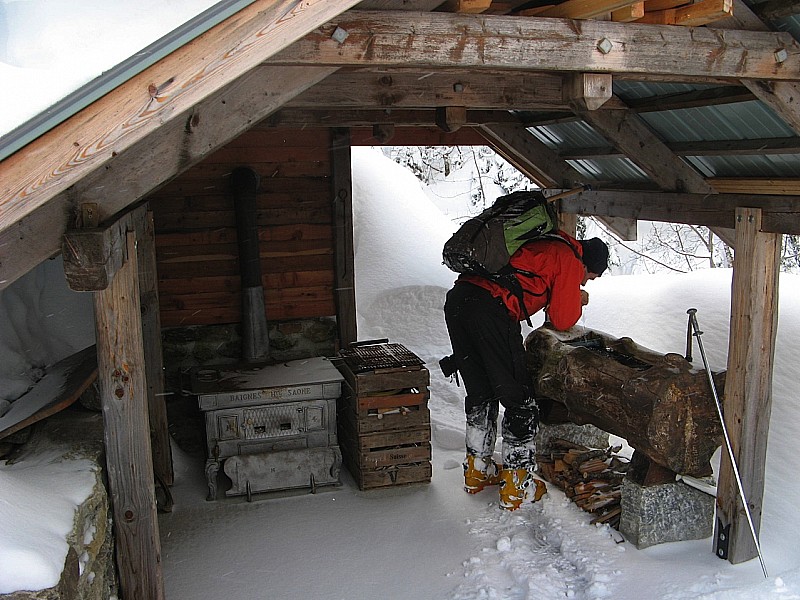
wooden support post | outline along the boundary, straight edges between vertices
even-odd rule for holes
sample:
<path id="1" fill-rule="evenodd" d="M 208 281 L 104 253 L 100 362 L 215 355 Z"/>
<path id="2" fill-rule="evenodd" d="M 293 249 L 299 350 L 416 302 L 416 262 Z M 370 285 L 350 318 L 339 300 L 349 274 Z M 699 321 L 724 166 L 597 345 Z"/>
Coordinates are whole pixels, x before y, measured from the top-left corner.
<path id="1" fill-rule="evenodd" d="M 166 486 L 173 483 L 173 472 L 165 402 L 163 396 L 163 359 L 161 345 L 161 329 L 157 285 L 154 233 L 152 218 L 145 205 L 125 214 L 110 225 L 96 226 L 99 217 L 94 206 L 94 220 L 87 222 L 84 210 L 84 222 L 94 226 L 70 230 L 64 234 L 62 242 L 65 276 L 71 289 L 78 291 L 97 291 L 107 289 L 116 273 L 125 262 L 127 231 L 135 231 L 137 235 L 137 251 L 139 270 L 142 316 L 142 334 L 146 360 L 148 402 L 152 443 L 154 472 Z"/>
<path id="2" fill-rule="evenodd" d="M 164 389 L 164 379 L 161 328 L 157 278 L 153 212 L 147 211 L 142 220 L 137 221 L 137 254 L 142 322 L 142 334 L 145 361 L 150 430 L 152 447 L 154 475 L 165 485 L 170 486 L 174 483 L 173 465 L 170 444 Z"/>
<path id="3" fill-rule="evenodd" d="M 98 354 L 98 367 L 101 393 L 108 478 L 113 508 L 116 550 L 122 596 L 128 598 L 164 599 L 164 593 L 160 543 L 154 490 L 147 404 L 147 388 L 140 308 L 136 239 L 134 232 L 125 235 L 125 261 L 117 271 L 107 288 L 95 293 L 94 300 Z"/>
<path id="4" fill-rule="evenodd" d="M 577 221 L 578 215 L 573 213 L 566 213 L 559 210 L 558 215 L 558 228 L 571 236 L 575 237 L 577 229 Z"/>
<path id="5" fill-rule="evenodd" d="M 343 348 L 357 339 L 353 234 L 352 189 L 350 130 L 345 128 L 332 129 L 331 142 L 332 146 L 333 200 L 336 278 L 335 299 L 336 303 L 339 340 Z"/>
<path id="6" fill-rule="evenodd" d="M 736 208 L 736 246 L 733 277 L 728 363 L 724 394 L 724 410 L 725 422 L 756 532 L 760 526 L 764 485 L 764 472 L 771 407 L 771 388 L 778 305 L 778 275 L 781 241 L 781 235 L 761 232 L 761 209 Z M 727 453 L 723 450 L 717 491 L 717 517 L 714 552 L 734 564 L 750 560 L 758 555 L 742 504 L 734 474 Z"/>

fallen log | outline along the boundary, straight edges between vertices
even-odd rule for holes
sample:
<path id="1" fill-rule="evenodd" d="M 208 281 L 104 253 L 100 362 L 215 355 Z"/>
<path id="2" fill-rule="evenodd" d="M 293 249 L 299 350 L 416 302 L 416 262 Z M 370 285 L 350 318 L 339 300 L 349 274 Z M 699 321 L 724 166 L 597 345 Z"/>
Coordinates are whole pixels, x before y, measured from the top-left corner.
<path id="1" fill-rule="evenodd" d="M 543 423 L 559 422 L 558 408 L 562 408 L 560 421 L 567 420 L 580 425 L 590 423 L 603 430 L 623 438 L 636 450 L 653 462 L 676 473 L 700 477 L 711 475 L 710 457 L 723 441 L 722 432 L 706 373 L 693 367 L 679 354 L 660 354 L 639 346 L 629 338 L 612 338 L 599 332 L 581 328 L 560 332 L 543 326 L 530 333 L 526 339 L 527 362 L 534 381 L 537 397 L 553 400 L 554 411 L 543 410 Z M 724 374 L 715 376 L 719 391 L 724 384 Z"/>

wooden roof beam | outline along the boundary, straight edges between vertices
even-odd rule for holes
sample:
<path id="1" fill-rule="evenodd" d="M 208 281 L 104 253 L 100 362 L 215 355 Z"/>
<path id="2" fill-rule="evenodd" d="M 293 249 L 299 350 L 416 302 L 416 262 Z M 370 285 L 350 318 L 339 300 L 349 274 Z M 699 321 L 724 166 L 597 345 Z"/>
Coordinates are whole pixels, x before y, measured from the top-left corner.
<path id="1" fill-rule="evenodd" d="M 793 81 L 760 81 L 756 78 L 743 78 L 742 82 L 756 97 L 768 106 L 796 132 L 800 135 L 800 85 Z M 769 27 L 755 14 L 743 0 L 733 0 L 734 11 L 731 18 L 715 23 L 715 27 L 726 29 L 731 28 L 744 29 L 756 31 L 768 31 Z M 774 59 L 778 65 L 782 55 L 780 49 L 776 48 Z"/>
<path id="2" fill-rule="evenodd" d="M 413 109 L 382 109 L 378 108 L 356 109 L 340 109 L 336 107 L 294 108 L 289 104 L 255 127 L 296 127 L 300 126 L 345 127 L 362 127 L 377 124 L 392 124 L 398 127 L 422 127 L 435 125 L 435 108 Z M 487 123 L 520 123 L 519 118 L 507 110 L 467 109 L 465 126 L 475 126 Z"/>
<path id="3" fill-rule="evenodd" d="M 709 24 L 732 16 L 733 12 L 732 0 L 701 0 L 693 4 L 688 4 L 674 8 L 668 8 L 664 10 L 648 12 L 636 22 L 643 23 L 696 27 Z"/>
<path id="4" fill-rule="evenodd" d="M 556 5 L 536 12 L 536 16 L 575 19 L 590 19 L 613 11 L 622 9 L 638 2 L 638 0 L 567 0 Z"/>
<path id="5" fill-rule="evenodd" d="M 800 137 L 789 137 L 787 138 L 770 138 L 766 139 L 695 141 L 687 142 L 665 142 L 666 147 L 673 153 L 679 156 L 737 156 L 775 154 L 800 154 Z M 559 156 L 566 160 L 575 160 L 599 158 L 617 158 L 625 155 L 613 146 L 609 145 L 600 147 L 568 148 L 559 152 Z"/>
<path id="6" fill-rule="evenodd" d="M 491 7 L 492 0 L 446 0 L 444 4 L 440 8 L 443 10 L 450 12 L 472 14 L 477 14 L 485 12 Z"/>
<path id="7" fill-rule="evenodd" d="M 796 196 L 800 195 L 800 178 L 735 178 L 710 178 L 708 181 L 715 189 L 721 192 L 761 195 L 785 195 Z"/>
<path id="8" fill-rule="evenodd" d="M 4 288 L 44 260 L 58 254 L 61 235 L 72 221 L 81 203 L 97 203 L 100 220 L 105 220 L 159 187 L 203 158 L 209 152 L 232 140 L 254 123 L 262 120 L 297 94 L 331 74 L 335 69 L 327 67 L 274 68 L 266 79 L 261 70 L 256 69 L 239 79 L 234 86 L 203 100 L 177 118 L 164 123 L 158 130 L 129 147 L 103 168 L 94 170 L 35 209 L 30 208 L 23 218 L 4 223 L 0 231 L 0 289 Z M 127 185 L 119 186 L 123 180 Z"/>
<path id="9" fill-rule="evenodd" d="M 492 148 L 541 187 L 564 186 L 571 188 L 587 183 L 581 174 L 523 127 L 515 125 L 484 125 L 480 130 Z M 636 221 L 628 218 L 606 219 L 604 214 L 597 218 L 624 240 L 635 239 Z M 559 210 L 566 212 L 576 212 L 563 210 L 563 205 L 559 205 Z"/>
<path id="10" fill-rule="evenodd" d="M 580 116 L 624 153 L 633 162 L 638 166 L 661 188 L 670 191 L 684 191 L 693 193 L 708 194 L 716 193 L 713 187 L 689 165 L 670 151 L 668 147 L 655 135 L 638 115 L 629 111 L 619 111 L 600 110 L 596 111 L 579 111 Z M 727 244 L 732 247 L 735 242 L 735 235 L 732 229 L 713 228 L 714 233 Z"/>
<path id="11" fill-rule="evenodd" d="M 577 27 L 571 20 L 443 13 L 413 13 L 401 20 L 386 12 L 348 11 L 269 59 L 271 64 L 451 68 L 477 68 L 507 70 L 613 73 L 666 75 L 680 81 L 692 76 L 773 81 L 794 80 L 800 68 L 800 44 L 788 33 L 766 32 L 720 31 L 707 28 L 683 28 L 588 20 Z M 337 27 L 349 34 L 340 44 L 330 37 Z M 786 60 L 776 64 L 775 52 L 786 50 Z"/>
<path id="12" fill-rule="evenodd" d="M 363 0 L 355 7 L 359 10 L 391 10 L 414 11 L 422 11 L 424 12 L 433 10 L 444 3 L 445 0 Z"/>
<path id="13" fill-rule="evenodd" d="M 769 195 L 755 196 L 747 193 L 735 194 L 694 194 L 671 192 L 633 190 L 632 191 L 592 189 L 560 200 L 563 211 L 584 215 L 603 215 L 633 219 L 701 225 L 712 228 L 735 228 L 735 207 L 743 206 L 759 208 L 763 211 L 762 231 L 773 233 L 800 235 L 800 196 L 779 196 Z"/>
<path id="14" fill-rule="evenodd" d="M 769 0 L 754 6 L 757 15 L 764 21 L 772 21 L 800 14 L 800 0 Z"/>
<path id="15" fill-rule="evenodd" d="M 258 0 L 169 55 L 0 163 L 0 231 L 5 231 L 51 199 L 169 123 L 185 115 L 187 111 L 301 36 L 356 4 L 358 0 L 330 0 L 299 3 L 293 0 Z M 179 146 L 186 143 L 185 122 L 178 125 L 184 139 L 177 142 Z"/>
<path id="16" fill-rule="evenodd" d="M 563 97 L 563 77 L 559 74 L 514 72 L 494 73 L 483 71 L 441 72 L 426 70 L 393 69 L 387 72 L 375 72 L 368 70 L 342 70 L 291 100 L 290 106 L 297 108 L 335 107 L 357 109 L 370 108 L 394 109 L 429 108 L 444 106 L 461 106 L 472 109 L 559 110 L 568 106 Z M 267 74 L 270 67 L 265 67 Z"/>
<path id="17" fill-rule="evenodd" d="M 480 129 L 490 146 L 510 163 L 527 175 L 540 187 L 561 187 L 571 188 L 587 183 L 582 175 L 565 161 L 559 158 L 557 154 L 529 132 L 523 126 L 508 124 L 484 124 Z"/>

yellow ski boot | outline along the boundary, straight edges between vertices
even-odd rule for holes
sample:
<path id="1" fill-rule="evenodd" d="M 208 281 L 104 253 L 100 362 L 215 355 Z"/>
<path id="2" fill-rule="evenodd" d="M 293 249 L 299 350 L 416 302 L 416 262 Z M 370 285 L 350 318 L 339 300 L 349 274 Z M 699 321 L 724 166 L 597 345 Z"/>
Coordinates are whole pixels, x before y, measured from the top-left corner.
<path id="1" fill-rule="evenodd" d="M 487 486 L 496 485 L 500 483 L 500 470 L 497 464 L 490 458 L 481 458 L 468 454 L 463 464 L 465 483 L 464 488 L 467 493 L 474 494 L 480 492 Z"/>
<path id="2" fill-rule="evenodd" d="M 500 487 L 499 491 L 500 499 L 500 508 L 511 511 L 518 509 L 523 502 L 537 502 L 546 494 L 547 490 L 545 482 L 539 479 L 534 478 L 532 474 L 526 469 L 503 469 L 500 474 Z"/>

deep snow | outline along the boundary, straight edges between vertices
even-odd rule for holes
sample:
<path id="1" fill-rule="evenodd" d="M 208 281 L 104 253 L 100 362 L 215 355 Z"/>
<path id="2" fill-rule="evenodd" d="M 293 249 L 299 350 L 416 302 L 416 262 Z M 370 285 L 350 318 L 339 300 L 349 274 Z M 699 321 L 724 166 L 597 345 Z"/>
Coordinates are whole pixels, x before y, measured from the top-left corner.
<path id="1" fill-rule="evenodd" d="M 761 541 L 771 577 L 765 580 L 756 560 L 734 567 L 711 554 L 711 540 L 668 544 L 639 551 L 626 543 L 617 545 L 607 529 L 587 525 L 589 519 L 554 490 L 541 503 L 510 514 L 498 510 L 491 490 L 472 497 L 460 491 L 463 438 L 461 389 L 442 378 L 435 365 L 449 350 L 440 307 L 454 276 L 440 264 L 440 246 L 464 212 L 463 201 L 448 202 L 464 189 L 458 183 L 426 192 L 442 212 L 434 211 L 412 176 L 367 150 L 355 149 L 354 173 L 360 338 L 386 337 L 405 344 L 429 363 L 432 379 L 433 480 L 430 485 L 360 493 L 345 472 L 342 487 L 314 495 L 304 494 L 249 503 L 234 500 L 206 503 L 202 461 L 175 448 L 175 511 L 160 518 L 167 597 L 172 600 L 226 598 L 468 599 L 569 598 L 665 598 L 800 599 L 800 556 L 795 501 L 798 495 L 795 443 L 798 432 L 797 370 L 792 359 L 798 355 L 798 277 L 782 275 L 779 329 Z M 0 81 L 8 92 L 0 99 L 0 136 L 210 5 L 209 0 L 119 2 L 112 0 L 0 0 Z M 580 325 L 632 339 L 660 352 L 684 352 L 686 308 L 697 307 L 705 345 L 715 370 L 726 364 L 730 271 L 716 270 L 683 275 L 607 276 L 588 285 L 592 298 Z M 48 587 L 56 581 L 67 550 L 60 538 L 70 526 L 73 507 L 89 494 L 88 465 L 56 462 L 44 455 L 36 463 L 0 466 L 0 593 L 24 587 Z M 58 258 L 45 264 L 0 293 L 0 402 L 16 398 L 52 364 L 92 342 L 92 311 L 88 296 L 68 292 Z"/>
<path id="2" fill-rule="evenodd" d="M 436 367 L 438 359 L 450 351 L 440 307 L 454 276 L 440 263 L 439 248 L 456 224 L 432 205 L 411 174 L 371 149 L 355 149 L 353 166 L 359 338 L 385 337 L 404 344 L 426 361 L 431 373 L 433 476 L 431 484 L 360 492 L 344 470 L 341 486 L 310 494 L 263 495 L 250 504 L 239 498 L 207 502 L 202 458 L 174 448 L 176 475 L 174 511 L 159 517 L 166 589 L 169 600 L 282 598 L 286 599 L 503 599 L 576 598 L 581 599 L 800 598 L 800 552 L 797 548 L 795 441 L 798 437 L 797 373 L 791 357 L 796 356 L 800 314 L 795 300 L 800 284 L 798 276 L 782 275 L 778 341 L 761 541 L 770 578 L 765 580 L 757 560 L 734 566 L 713 556 L 711 539 L 666 544 L 642 550 L 618 541 L 609 528 L 588 525 L 590 518 L 554 488 L 542 502 L 511 513 L 499 510 L 494 489 L 472 496 L 461 492 L 463 447 L 462 389 L 444 378 Z M 579 325 L 633 339 L 641 345 L 660 352 L 685 352 L 686 308 L 696 307 L 707 353 L 714 369 L 725 368 L 731 271 L 707 270 L 683 275 L 605 276 L 588 284 L 591 300 Z M 50 586 L 66 551 L 51 539 L 70 522 L 60 510 L 65 497 L 77 504 L 81 491 L 51 483 L 76 465 L 44 461 L 36 465 L 0 466 L 0 592 L 37 580 L 42 587 Z M 47 338 L 47 327 L 86 335 L 86 297 L 65 291 L 56 260 L 46 264 L 48 278 L 34 272 L 0 295 L 0 327 L 19 322 L 37 324 Z M 42 341 L 0 328 L 3 342 L 11 334 L 23 345 L 0 345 L 0 382 L 18 384 L 18 363 L 25 363 L 26 347 L 39 348 Z M 71 316 L 69 330 L 56 317 L 42 318 L 53 293 Z M 56 362 L 68 345 L 63 343 L 48 363 Z M 19 544 L 19 531 L 25 531 L 26 544 Z"/>

